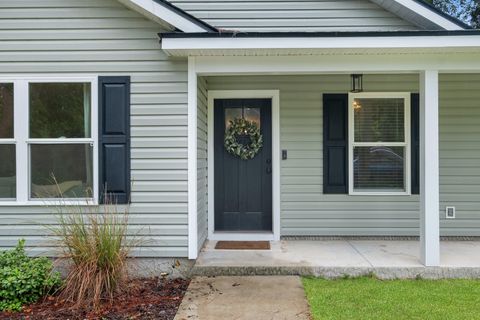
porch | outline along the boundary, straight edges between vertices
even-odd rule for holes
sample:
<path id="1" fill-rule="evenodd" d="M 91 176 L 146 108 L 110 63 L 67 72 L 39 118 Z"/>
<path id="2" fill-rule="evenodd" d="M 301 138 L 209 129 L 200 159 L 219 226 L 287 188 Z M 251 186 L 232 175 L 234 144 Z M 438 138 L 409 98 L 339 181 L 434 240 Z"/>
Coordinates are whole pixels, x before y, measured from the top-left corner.
<path id="1" fill-rule="evenodd" d="M 416 266 L 438 267 L 441 263 L 440 236 L 480 236 L 480 224 L 478 191 L 480 187 L 478 132 L 480 91 L 479 64 L 471 58 L 479 56 L 461 44 L 455 54 L 432 38 L 432 48 L 423 48 L 416 40 L 406 39 L 405 45 L 397 43 L 387 50 L 388 42 L 377 40 L 379 48 L 354 50 L 316 48 L 311 52 L 302 49 L 286 52 L 273 48 L 253 52 L 222 51 L 194 50 L 173 39 L 165 39 L 164 46 L 171 55 L 189 55 L 189 194 L 189 258 L 196 259 L 205 240 L 268 240 L 279 241 L 281 237 L 300 236 L 414 236 L 420 239 L 409 248 Z M 215 199 L 214 149 L 222 145 L 222 139 L 214 140 L 214 100 L 218 99 L 270 99 L 272 104 L 272 160 L 269 164 L 272 175 L 272 219 L 271 232 L 236 232 L 221 225 L 227 232 L 217 229 Z M 403 165 L 398 167 L 400 191 L 387 188 L 380 192 L 356 191 L 354 173 L 361 165 L 355 148 L 370 147 L 369 153 L 375 152 L 375 143 L 356 143 L 353 132 L 355 109 L 350 78 L 351 74 L 362 74 L 364 78 L 364 92 L 376 94 L 373 99 L 400 98 L 404 103 L 406 112 L 394 116 L 407 120 L 401 128 L 405 134 L 384 152 L 394 153 Z M 348 149 L 348 155 L 342 154 L 346 168 L 340 176 L 350 179 L 340 188 L 326 189 L 326 168 L 325 97 L 334 94 L 348 95 L 348 118 L 345 122 L 350 132 L 340 146 Z M 414 94 L 418 105 L 416 128 L 410 113 Z M 329 41 L 318 41 L 307 41 L 318 46 L 330 46 Z M 418 140 L 413 142 L 411 129 L 416 130 Z M 415 177 L 417 184 L 415 193 L 412 182 Z M 388 170 L 393 173 L 395 165 L 391 164 Z M 410 153 L 417 147 L 418 154 Z"/>
<path id="2" fill-rule="evenodd" d="M 476 240 L 464 241 L 440 241 L 440 265 L 436 267 L 425 267 L 420 261 L 420 242 L 413 240 L 376 240 L 346 239 L 344 240 L 293 240 L 271 241 L 271 250 L 215 250 L 216 241 L 208 241 L 200 253 L 193 270 L 194 274 L 207 276 L 222 275 L 293 275 L 316 276 L 331 278 L 347 276 L 359 276 L 373 274 L 382 279 L 409 278 L 480 278 L 480 241 Z"/>

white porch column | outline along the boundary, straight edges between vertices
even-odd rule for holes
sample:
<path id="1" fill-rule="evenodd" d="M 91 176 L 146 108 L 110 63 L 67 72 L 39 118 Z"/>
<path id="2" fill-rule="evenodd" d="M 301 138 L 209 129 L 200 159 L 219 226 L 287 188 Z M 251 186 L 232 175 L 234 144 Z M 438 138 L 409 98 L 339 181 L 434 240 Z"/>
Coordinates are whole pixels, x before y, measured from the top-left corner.
<path id="1" fill-rule="evenodd" d="M 421 71 L 420 78 L 420 143 L 421 147 L 420 154 L 420 227 L 421 260 L 425 266 L 438 266 L 440 263 L 440 243 L 439 220 L 439 109 L 439 98 L 438 71 L 434 70 Z"/>
<path id="2" fill-rule="evenodd" d="M 197 204 L 197 79 L 195 57 L 189 57 L 188 60 L 188 259 L 196 259 L 198 254 L 198 243 Z"/>

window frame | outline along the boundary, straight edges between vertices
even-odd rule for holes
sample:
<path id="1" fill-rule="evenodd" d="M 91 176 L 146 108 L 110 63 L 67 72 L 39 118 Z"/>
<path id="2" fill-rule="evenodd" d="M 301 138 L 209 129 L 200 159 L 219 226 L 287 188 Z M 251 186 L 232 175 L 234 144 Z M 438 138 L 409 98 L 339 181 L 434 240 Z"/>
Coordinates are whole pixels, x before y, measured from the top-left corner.
<path id="1" fill-rule="evenodd" d="M 407 92 L 362 92 L 360 93 L 349 93 L 348 102 L 348 142 L 349 190 L 349 195 L 378 196 L 400 196 L 411 195 L 411 93 Z M 405 190 L 399 191 L 359 191 L 354 189 L 354 147 L 363 147 L 383 146 L 388 147 L 405 147 L 404 166 L 404 176 Z M 359 98 L 384 99 L 395 98 L 404 100 L 404 126 L 405 130 L 404 137 L 404 142 L 355 142 L 355 129 L 353 101 Z"/>
<path id="2" fill-rule="evenodd" d="M 7 140 L 16 146 L 16 199 L 0 199 L 0 206 L 34 206 L 65 205 L 99 205 L 99 167 L 98 150 L 99 146 L 98 127 L 98 76 L 94 75 L 70 76 L 51 76 L 35 75 L 33 76 L 22 76 L 0 77 L 0 83 L 13 83 L 14 87 L 14 138 Z M 64 144 L 66 143 L 89 144 L 93 145 L 93 161 L 92 165 L 93 169 L 93 193 L 91 198 L 69 198 L 61 199 L 39 198 L 32 198 L 30 193 L 31 181 L 30 144 Z M 29 87 L 30 83 L 90 83 L 91 91 L 91 113 L 90 117 L 91 125 L 91 131 L 90 138 L 43 139 L 29 138 L 30 130 L 30 106 Z"/>

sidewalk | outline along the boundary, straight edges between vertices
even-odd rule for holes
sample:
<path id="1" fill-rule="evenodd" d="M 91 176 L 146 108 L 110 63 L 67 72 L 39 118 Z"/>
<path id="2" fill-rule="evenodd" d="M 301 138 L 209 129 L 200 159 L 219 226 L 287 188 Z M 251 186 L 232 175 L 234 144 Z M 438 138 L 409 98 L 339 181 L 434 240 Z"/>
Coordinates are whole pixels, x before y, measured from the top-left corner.
<path id="1" fill-rule="evenodd" d="M 293 319 L 300 320 L 310 320 L 308 305 L 300 278 L 291 276 L 260 276 L 258 277 L 216 277 L 212 278 L 200 277 L 194 278 L 191 283 L 174 320 L 224 320 L 228 319 L 243 320 L 289 320 Z"/>

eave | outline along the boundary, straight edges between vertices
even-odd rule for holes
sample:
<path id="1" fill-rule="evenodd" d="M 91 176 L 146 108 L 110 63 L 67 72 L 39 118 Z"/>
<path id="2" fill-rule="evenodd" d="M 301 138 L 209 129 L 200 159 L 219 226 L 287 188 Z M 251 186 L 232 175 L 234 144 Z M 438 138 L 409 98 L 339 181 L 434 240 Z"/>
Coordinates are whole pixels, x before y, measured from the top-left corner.
<path id="1" fill-rule="evenodd" d="M 394 32 L 331 32 L 259 33 L 166 33 L 160 35 L 162 49 L 171 56 L 233 56 L 270 55 L 305 55 L 328 54 L 403 53 L 437 53 L 460 52 L 480 52 L 480 30 L 460 30 L 458 31 L 416 31 Z"/>

